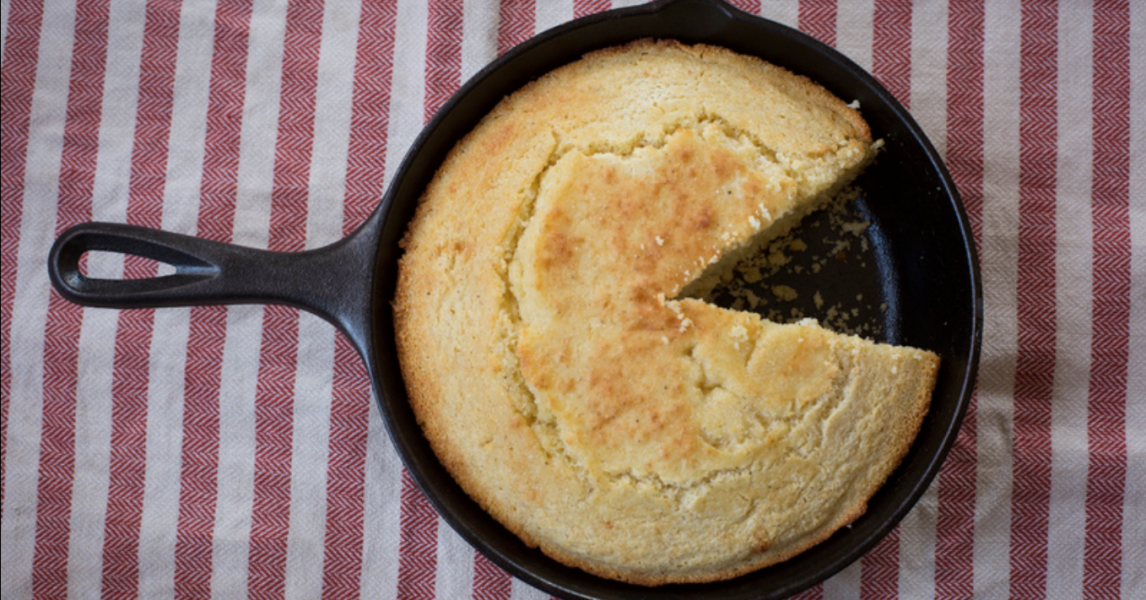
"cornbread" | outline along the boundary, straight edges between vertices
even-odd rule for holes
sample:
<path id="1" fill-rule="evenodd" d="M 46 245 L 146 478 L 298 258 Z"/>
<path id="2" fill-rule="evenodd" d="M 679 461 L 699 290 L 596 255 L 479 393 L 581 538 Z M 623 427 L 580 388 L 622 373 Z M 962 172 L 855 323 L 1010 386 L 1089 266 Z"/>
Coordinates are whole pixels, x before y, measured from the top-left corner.
<path id="1" fill-rule="evenodd" d="M 425 192 L 407 234 L 393 309 L 400 360 L 413 409 L 435 452 L 464 490 L 508 529 L 562 563 L 610 578 L 646 585 L 726 579 L 790 558 L 857 518 L 909 448 L 928 407 L 939 359 L 929 351 L 884 345 L 828 331 L 811 320 L 782 325 L 698 300 L 720 271 L 813 211 L 855 177 L 876 153 L 868 127 L 856 111 L 814 83 L 770 64 L 720 48 L 646 40 L 598 52 L 551 72 L 508 97 L 451 151 Z"/>

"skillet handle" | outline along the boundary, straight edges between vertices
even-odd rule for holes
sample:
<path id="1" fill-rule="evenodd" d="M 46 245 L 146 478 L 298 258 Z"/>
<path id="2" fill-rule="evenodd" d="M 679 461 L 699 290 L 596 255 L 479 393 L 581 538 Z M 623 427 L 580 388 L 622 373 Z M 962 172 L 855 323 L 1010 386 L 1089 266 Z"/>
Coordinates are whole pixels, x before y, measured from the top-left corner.
<path id="1" fill-rule="evenodd" d="M 373 281 L 373 240 L 360 231 L 331 245 L 319 249 L 295 253 L 271 252 L 163 231 L 117 223 L 85 223 L 67 229 L 53 244 L 49 257 L 49 277 L 55 289 L 68 301 L 89 307 L 134 308 L 230 304 L 282 304 L 307 310 L 324 318 L 343 331 L 362 352 L 368 343 Z M 143 279 L 103 279 L 87 277 L 79 269 L 80 258 L 88 251 L 106 251 L 152 259 L 175 267 L 175 274 Z"/>

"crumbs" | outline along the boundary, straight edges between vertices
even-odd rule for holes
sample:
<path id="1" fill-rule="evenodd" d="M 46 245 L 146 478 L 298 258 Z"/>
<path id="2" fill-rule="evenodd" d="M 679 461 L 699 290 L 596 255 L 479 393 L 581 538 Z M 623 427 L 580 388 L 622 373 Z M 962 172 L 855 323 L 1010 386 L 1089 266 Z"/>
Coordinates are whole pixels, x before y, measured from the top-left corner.
<path id="1" fill-rule="evenodd" d="M 872 222 L 853 201 L 857 196 L 857 190 L 849 189 L 840 193 L 823 209 L 806 217 L 805 222 L 773 240 L 757 254 L 747 257 L 722 275 L 722 283 L 710 295 L 712 301 L 736 310 L 749 310 L 775 322 L 791 323 L 810 318 L 835 331 L 868 337 L 879 336 L 882 332 L 883 315 L 889 307 L 871 294 L 852 293 L 844 297 L 829 294 L 826 289 L 820 289 L 825 277 L 838 277 L 840 269 L 869 270 L 872 278 L 880 276 L 869 258 L 872 248 L 867 234 Z"/>
<path id="2" fill-rule="evenodd" d="M 771 286 L 772 294 L 781 301 L 792 301 L 798 298 L 798 292 L 792 287 L 784 285 Z"/>

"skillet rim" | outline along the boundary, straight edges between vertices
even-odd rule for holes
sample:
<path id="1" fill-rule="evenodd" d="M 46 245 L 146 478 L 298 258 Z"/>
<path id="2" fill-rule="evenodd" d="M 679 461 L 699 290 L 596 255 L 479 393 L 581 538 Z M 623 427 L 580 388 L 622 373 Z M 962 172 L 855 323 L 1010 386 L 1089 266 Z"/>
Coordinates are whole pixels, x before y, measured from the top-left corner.
<path id="1" fill-rule="evenodd" d="M 549 593 L 568 598 L 689 598 L 718 593 L 727 598 L 779 598 L 801 591 L 833 575 L 871 549 L 909 512 L 931 483 L 954 442 L 973 394 L 981 347 L 983 319 L 982 280 L 969 220 L 953 181 L 934 147 L 900 103 L 867 72 L 832 48 L 794 29 L 741 11 L 718 0 L 660 0 L 647 5 L 612 10 L 577 19 L 537 35 L 500 56 L 468 80 L 442 106 L 410 146 L 379 206 L 358 232 L 376 240 L 369 320 L 373 323 L 360 348 L 374 386 L 375 396 L 390 438 L 413 479 L 438 513 L 459 535 L 497 565 L 526 582 Z M 889 108 L 928 161 L 954 214 L 965 252 L 958 264 L 967 266 L 972 305 L 967 326 L 968 349 L 954 402 L 941 424 L 942 438 L 926 456 L 920 474 L 904 482 L 902 464 L 883 486 L 907 489 L 893 496 L 897 503 L 890 513 L 874 523 L 871 510 L 852 525 L 866 524 L 863 536 L 854 535 L 851 525 L 792 560 L 725 581 L 702 584 L 672 584 L 651 588 L 604 579 L 561 564 L 522 543 L 464 493 L 434 455 L 413 416 L 398 365 L 390 307 L 401 249 L 397 247 L 425 186 L 446 153 L 504 96 L 553 68 L 576 60 L 587 51 L 648 37 L 674 38 L 686 43 L 711 43 L 756 56 L 760 54 L 714 40 L 736 24 L 792 44 L 796 51 L 810 53 L 814 61 L 863 82 L 872 99 L 863 99 L 865 105 L 875 101 Z M 645 19 L 663 31 L 686 21 L 690 26 L 686 35 L 634 35 L 617 39 L 616 28 Z M 813 568 L 784 569 L 840 544 L 840 537 L 847 538 L 841 551 Z M 546 55 L 560 43 L 579 48 Z M 785 68 L 801 73 L 800 65 L 774 60 Z M 921 442 L 918 438 L 905 462 L 916 453 Z M 835 92 L 832 82 L 811 77 Z M 872 500 L 886 495 L 882 488 Z"/>

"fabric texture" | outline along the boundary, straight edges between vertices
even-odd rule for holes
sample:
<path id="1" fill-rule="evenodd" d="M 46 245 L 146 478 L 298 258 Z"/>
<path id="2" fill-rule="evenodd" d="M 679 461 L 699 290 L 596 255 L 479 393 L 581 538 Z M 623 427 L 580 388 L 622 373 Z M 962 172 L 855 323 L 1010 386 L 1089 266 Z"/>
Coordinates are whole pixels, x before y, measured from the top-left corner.
<path id="1" fill-rule="evenodd" d="M 2 458 L 0 593 L 4 598 L 125 597 L 164 598 L 547 598 L 477 554 L 437 516 L 400 463 L 374 407 L 366 371 L 348 342 L 319 317 L 275 305 L 120 311 L 77 307 L 51 291 L 45 267 L 53 239 L 70 225 L 92 220 L 129 223 L 271 250 L 296 251 L 324 246 L 348 234 L 372 212 L 419 130 L 459 86 L 499 54 L 545 29 L 612 6 L 600 0 L 206 0 L 2 0 L 1 299 Z M 1146 3 L 1123 0 L 917 0 L 739 0 L 740 8 L 803 30 L 840 50 L 881 80 L 911 111 L 945 159 L 962 195 L 978 245 L 985 290 L 985 334 L 976 393 L 959 437 L 939 475 L 913 511 L 869 554 L 801 598 L 1146 598 L 1146 227 L 1146 45 Z M 155 262 L 91 252 L 84 267 L 95 277 L 150 277 L 159 272 Z"/>

